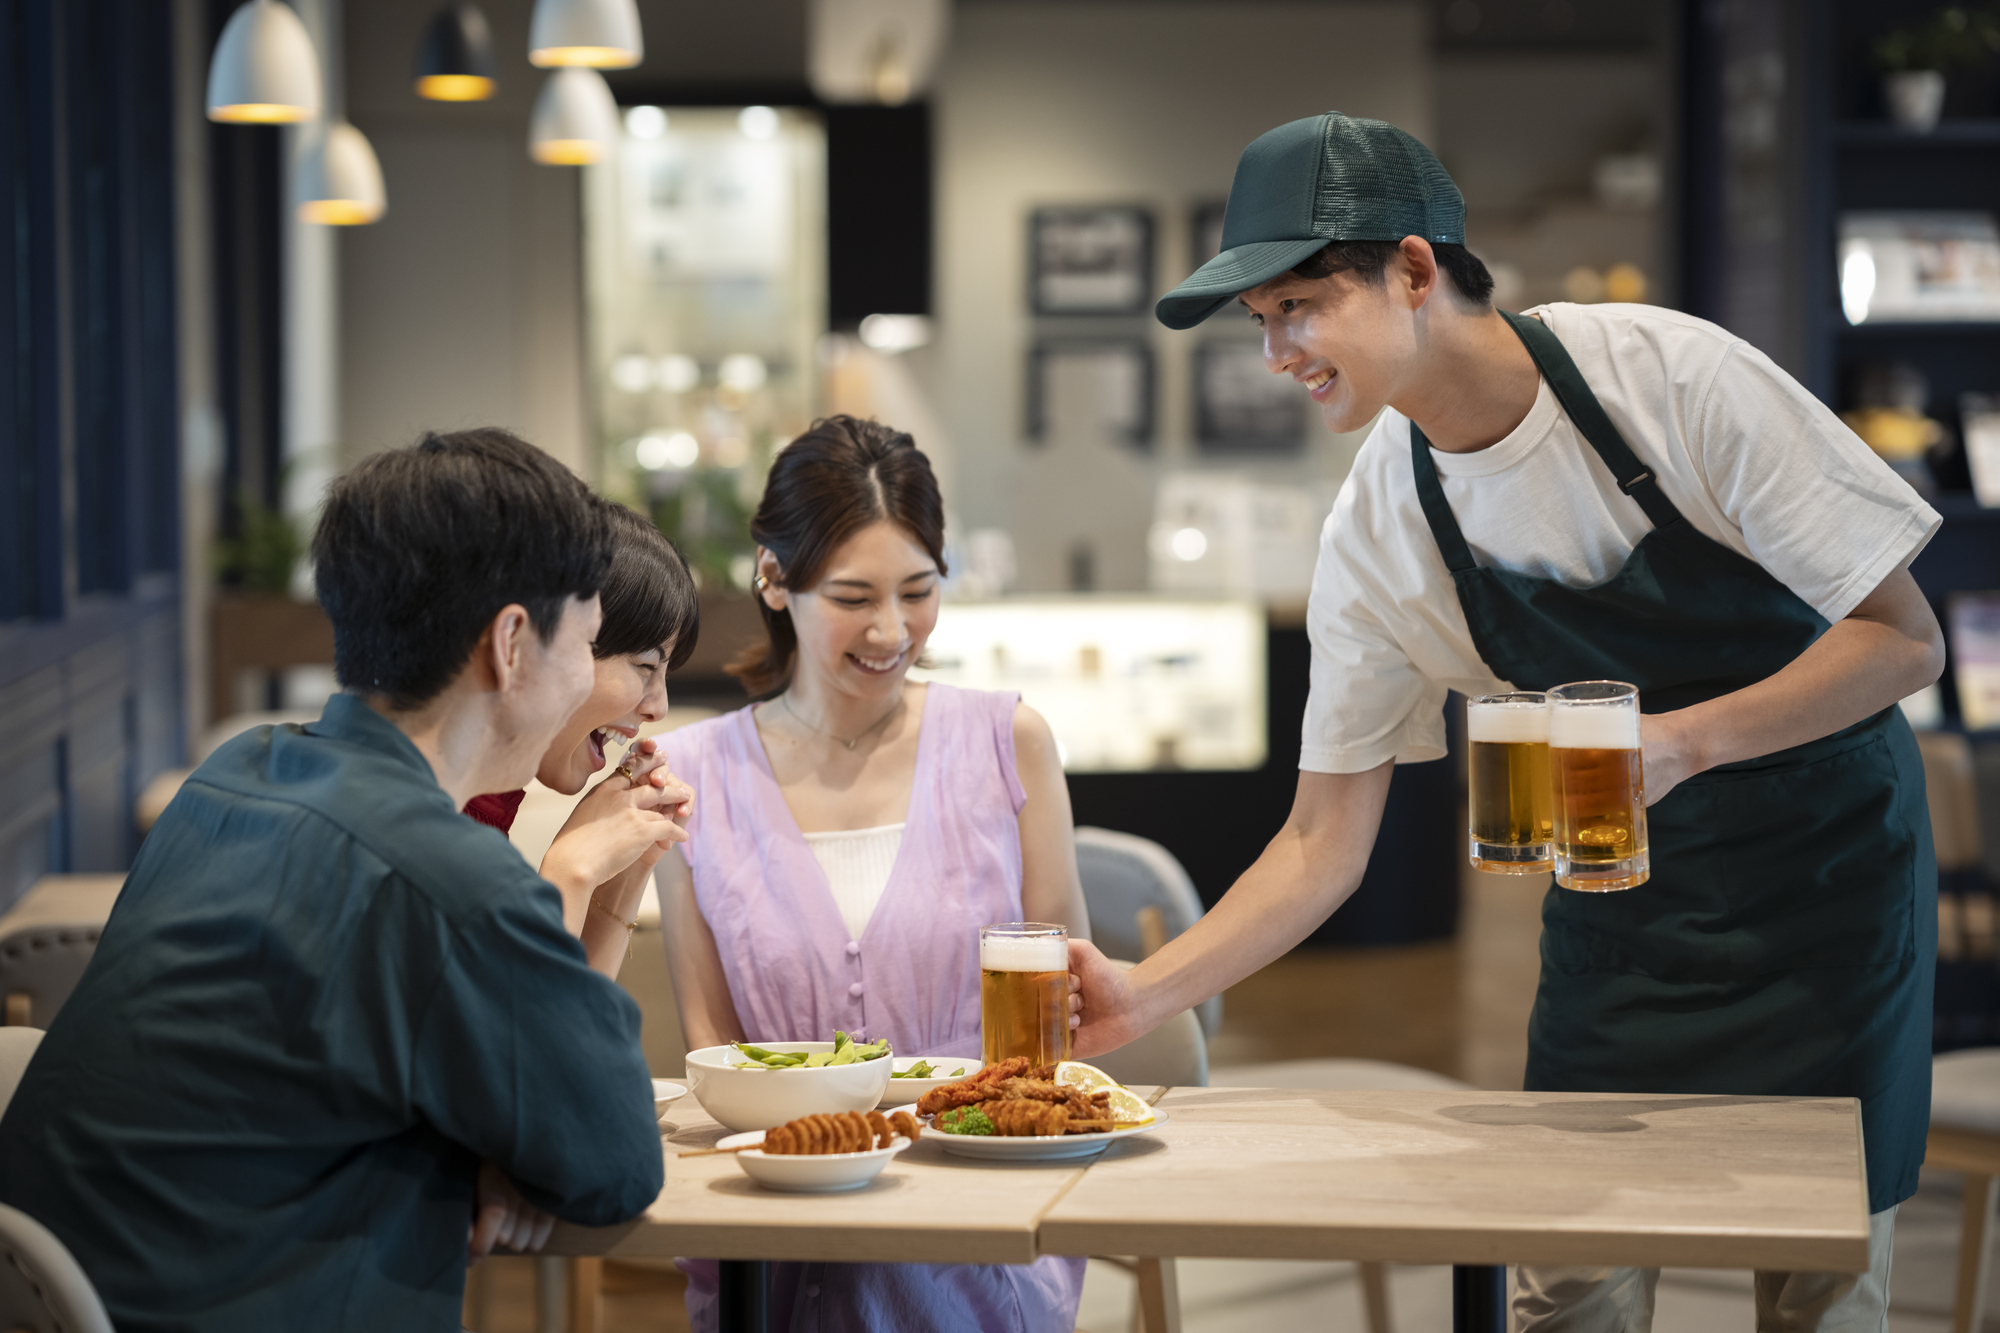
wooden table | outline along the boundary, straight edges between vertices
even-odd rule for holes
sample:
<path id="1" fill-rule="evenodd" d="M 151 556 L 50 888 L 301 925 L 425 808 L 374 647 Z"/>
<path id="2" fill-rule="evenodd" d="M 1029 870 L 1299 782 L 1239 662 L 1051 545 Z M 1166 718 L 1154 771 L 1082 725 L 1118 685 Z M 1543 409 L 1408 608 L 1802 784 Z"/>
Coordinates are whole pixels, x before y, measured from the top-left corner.
<path id="1" fill-rule="evenodd" d="M 928 1139 L 900 1156 L 870 1188 L 849 1195 L 795 1196 L 760 1191 L 727 1158 L 670 1159 L 666 1189 L 642 1219 L 603 1231 L 557 1228 L 554 1253 L 858 1261 L 1025 1262 L 1041 1254 L 1364 1260 L 1458 1265 L 1459 1328 L 1504 1329 L 1504 1265 L 1522 1263 L 1863 1271 L 1868 1265 L 1868 1222 L 1858 1103 L 1851 1099 L 1451 1092 L 1357 1092 L 1183 1087 L 1159 1101 L 1173 1122 L 1080 1165 L 998 1166 L 949 1157 Z M 675 1104 L 668 1151 L 708 1145 L 721 1133 L 689 1100 Z M 747 1327 L 739 1301 L 761 1302 L 761 1289 L 740 1290 L 725 1310 L 724 1329 Z M 762 1279 L 730 1264 L 731 1281 Z"/>

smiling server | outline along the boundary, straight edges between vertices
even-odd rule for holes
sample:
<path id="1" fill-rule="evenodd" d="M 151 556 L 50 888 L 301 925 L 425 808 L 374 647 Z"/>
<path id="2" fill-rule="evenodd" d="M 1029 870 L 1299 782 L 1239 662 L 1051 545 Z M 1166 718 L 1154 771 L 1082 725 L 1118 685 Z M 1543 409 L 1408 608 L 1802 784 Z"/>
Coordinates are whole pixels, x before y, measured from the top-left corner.
<path id="1" fill-rule="evenodd" d="M 1248 146 L 1230 192 L 1221 253 L 1158 303 L 1161 322 L 1185 330 L 1230 305 L 1260 325 L 1268 368 L 1298 381 L 1336 432 L 1374 424 L 1323 532 L 1308 616 L 1314 655 L 1296 804 L 1281 834 L 1201 924 L 1127 975 L 1085 959 L 1086 1051 L 1105 1049 L 1216 992 L 1290 948 L 1354 890 L 1375 839 L 1392 764 L 1442 757 L 1446 691 L 1544 690 L 1567 681 L 1614 678 L 1640 687 L 1653 879 L 1624 893 L 1548 891 L 1527 1075 L 1528 1090 L 1838 1095 L 1862 1099 L 1874 1267 L 1863 1275 L 1759 1273 L 1759 1328 L 1878 1328 L 1883 1317 L 1894 1207 L 1914 1191 L 1928 1114 L 1935 873 L 1918 747 L 1895 704 L 1942 670 L 1942 637 L 1907 568 L 1941 520 L 1818 401 L 1761 353 L 1716 325 L 1652 306 L 1551 304 L 1516 316 L 1491 307 L 1492 278 L 1464 246 L 1464 201 L 1430 151 L 1394 126 L 1330 113 L 1280 126 Z M 1536 1330 L 1649 1328 L 1655 1271 L 1539 1268 L 1519 1274 L 1516 1326 Z M 1499 1298 L 1489 1273 L 1475 1281 L 1491 1319 Z"/>

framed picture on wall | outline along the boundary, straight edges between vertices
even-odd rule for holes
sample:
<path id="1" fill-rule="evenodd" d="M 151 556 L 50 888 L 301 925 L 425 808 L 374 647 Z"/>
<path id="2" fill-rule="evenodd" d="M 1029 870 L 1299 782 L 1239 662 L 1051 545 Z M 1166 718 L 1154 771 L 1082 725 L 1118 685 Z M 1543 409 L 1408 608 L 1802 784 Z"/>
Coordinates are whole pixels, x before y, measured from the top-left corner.
<path id="1" fill-rule="evenodd" d="M 1290 378 L 1269 373 L 1259 343 L 1239 341 L 1212 341 L 1194 348 L 1193 371 L 1197 446 L 1205 454 L 1281 454 L 1304 450 L 1307 399 Z"/>
<path id="2" fill-rule="evenodd" d="M 1153 217 L 1139 206 L 1046 207 L 1031 214 L 1029 229 L 1030 306 L 1035 315 L 1137 315 L 1147 313 L 1153 294 Z"/>
<path id="3" fill-rule="evenodd" d="M 1194 208 L 1190 218 L 1191 266 L 1196 269 L 1221 253 L 1227 200 L 1213 200 L 1199 204 Z"/>
<path id="4" fill-rule="evenodd" d="M 1151 348 L 1143 339 L 1043 339 L 1034 345 L 1029 352 L 1025 436 L 1038 446 L 1054 440 L 1096 439 L 1150 451 L 1154 434 L 1155 363 Z"/>

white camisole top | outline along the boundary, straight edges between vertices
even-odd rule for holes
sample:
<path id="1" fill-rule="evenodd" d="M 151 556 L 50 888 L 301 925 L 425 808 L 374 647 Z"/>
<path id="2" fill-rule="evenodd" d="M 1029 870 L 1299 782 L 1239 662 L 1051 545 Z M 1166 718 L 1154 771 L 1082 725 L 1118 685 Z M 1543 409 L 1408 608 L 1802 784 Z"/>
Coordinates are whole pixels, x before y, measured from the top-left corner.
<path id="1" fill-rule="evenodd" d="M 824 871 L 836 904 L 851 939 L 859 940 L 885 890 L 907 826 L 902 823 L 866 829 L 803 834 L 805 839 Z"/>

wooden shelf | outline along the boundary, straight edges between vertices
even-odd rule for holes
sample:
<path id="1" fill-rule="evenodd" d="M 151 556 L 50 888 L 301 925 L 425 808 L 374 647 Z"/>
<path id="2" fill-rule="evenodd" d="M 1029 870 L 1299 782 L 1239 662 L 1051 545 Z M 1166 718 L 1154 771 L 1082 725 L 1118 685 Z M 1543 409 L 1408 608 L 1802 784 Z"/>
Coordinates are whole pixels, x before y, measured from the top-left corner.
<path id="1" fill-rule="evenodd" d="M 1904 129 L 1887 122 L 1849 122 L 1837 124 L 1834 130 L 1834 141 L 1842 146 L 1911 148 L 1926 147 L 1958 147 L 1972 145 L 2000 145 L 2000 118 L 1943 119 L 1931 132 L 1920 132 Z"/>

